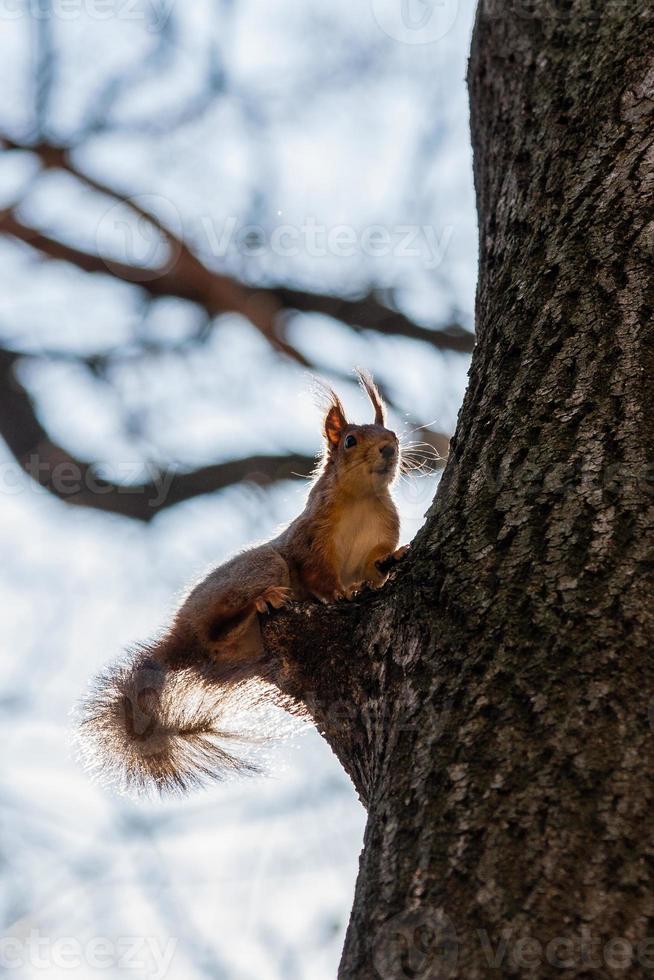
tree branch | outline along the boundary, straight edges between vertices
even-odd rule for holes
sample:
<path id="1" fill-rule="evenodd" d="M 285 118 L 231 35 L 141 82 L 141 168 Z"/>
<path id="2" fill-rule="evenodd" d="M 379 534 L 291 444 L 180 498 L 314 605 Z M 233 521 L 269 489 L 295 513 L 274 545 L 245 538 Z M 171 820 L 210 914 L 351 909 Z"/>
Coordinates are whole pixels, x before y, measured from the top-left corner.
<path id="1" fill-rule="evenodd" d="M 31 398 L 14 375 L 14 366 L 20 355 L 12 351 L 0 350 L 0 434 L 18 463 L 33 480 L 67 504 L 92 508 L 148 522 L 163 510 L 185 500 L 245 481 L 263 485 L 309 473 L 315 462 L 311 457 L 300 454 L 276 455 L 256 455 L 206 466 L 187 472 L 178 472 L 170 469 L 158 470 L 149 481 L 132 484 L 120 484 L 103 479 L 98 472 L 98 465 L 79 459 L 51 440 L 38 419 Z"/>
<path id="2" fill-rule="evenodd" d="M 264 486 L 281 480 L 301 478 L 310 475 L 316 460 L 308 455 L 293 453 L 283 455 L 259 454 L 184 471 L 167 468 L 153 470 L 151 479 L 145 482 L 120 484 L 99 477 L 100 463 L 79 460 L 53 440 L 38 419 L 35 407 L 29 394 L 15 376 L 14 366 L 24 356 L 18 352 L 0 348 L 0 435 L 22 469 L 37 483 L 68 504 L 89 507 L 147 522 L 162 510 L 194 497 L 214 492 L 240 482 L 248 482 Z M 429 460 L 432 466 L 444 465 L 449 441 L 440 433 L 427 430 L 421 434 L 440 455 L 440 460 Z M 74 358 L 88 364 L 88 358 Z M 71 355 L 65 355 L 64 360 L 72 360 Z"/>
<path id="3" fill-rule="evenodd" d="M 49 142 L 23 144 L 6 135 L 0 135 L 0 141 L 7 150 L 21 150 L 35 153 L 45 169 L 63 169 L 90 188 L 121 203 L 146 220 L 162 233 L 170 248 L 170 261 L 160 268 L 147 268 L 103 257 L 65 244 L 25 224 L 9 209 L 0 216 L 0 233 L 8 234 L 28 244 L 50 258 L 66 261 L 87 272 L 103 273 L 139 286 L 154 297 L 173 296 L 197 303 L 213 316 L 228 312 L 237 312 L 249 319 L 274 347 L 304 366 L 309 366 L 305 358 L 284 337 L 285 316 L 293 312 L 320 313 L 345 323 L 357 331 L 369 330 L 386 335 L 404 336 L 427 343 L 440 350 L 471 353 L 474 343 L 474 336 L 457 323 L 438 329 L 431 329 L 415 323 L 399 311 L 387 305 L 373 291 L 362 297 L 347 298 L 272 285 L 266 288 L 244 284 L 208 269 L 183 240 L 151 212 L 129 197 L 81 171 L 71 158 L 71 148 Z"/>
<path id="4" fill-rule="evenodd" d="M 425 327 L 415 323 L 398 310 L 388 306 L 372 291 L 361 297 L 348 298 L 281 287 L 272 287 L 271 290 L 285 308 L 291 311 L 322 314 L 345 323 L 357 332 L 368 330 L 390 336 L 402 336 L 422 342 L 441 350 L 446 350 L 462 353 L 471 353 L 474 346 L 474 335 L 456 322 L 438 329 Z"/>
<path id="5" fill-rule="evenodd" d="M 0 213 L 0 234 L 10 235 L 53 260 L 66 262 L 85 272 L 102 274 L 137 285 L 153 298 L 172 296 L 193 302 L 206 312 L 208 319 L 230 312 L 240 313 L 256 327 L 274 349 L 308 370 L 318 370 L 286 337 L 286 326 L 293 312 L 316 312 L 347 323 L 356 331 L 372 330 L 388 335 L 406 336 L 442 350 L 465 352 L 471 349 L 473 336 L 456 324 L 447 329 L 431 330 L 413 323 L 406 316 L 386 305 L 372 293 L 360 298 L 345 298 L 280 287 L 253 287 L 208 269 L 181 238 L 155 214 L 117 190 L 82 172 L 72 158 L 71 148 L 46 141 L 25 145 L 5 135 L 0 137 L 5 149 L 29 151 L 37 155 L 44 169 L 62 169 L 94 191 L 124 205 L 160 232 L 169 248 L 169 260 L 159 268 L 148 268 L 112 259 L 65 243 L 20 220 L 13 208 Z M 11 452 L 36 481 L 67 502 L 148 520 L 164 507 L 245 479 L 267 482 L 310 470 L 313 461 L 303 456 L 259 456 L 182 473 L 165 470 L 156 473 L 151 481 L 128 487 L 97 479 L 94 464 L 73 458 L 51 440 L 38 421 L 27 391 L 13 384 L 14 408 L 22 420 L 23 434 L 31 433 L 26 453 L 8 412 L 0 426 Z M 443 457 L 447 456 L 448 436 L 426 429 L 422 437 Z M 54 473 L 68 473 L 67 487 Z M 13 365 L 14 352 L 5 352 Z M 15 403 L 21 391 L 20 406 Z"/>

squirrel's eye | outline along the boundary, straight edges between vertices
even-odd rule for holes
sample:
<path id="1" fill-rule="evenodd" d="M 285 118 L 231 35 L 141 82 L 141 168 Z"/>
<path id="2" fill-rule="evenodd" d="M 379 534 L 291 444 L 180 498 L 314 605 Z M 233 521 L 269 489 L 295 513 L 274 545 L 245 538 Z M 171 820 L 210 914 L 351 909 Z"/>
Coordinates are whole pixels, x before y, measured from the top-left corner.
<path id="1" fill-rule="evenodd" d="M 351 434 L 345 437 L 344 444 L 345 449 L 348 449 L 356 445 L 357 441 L 354 435 Z"/>

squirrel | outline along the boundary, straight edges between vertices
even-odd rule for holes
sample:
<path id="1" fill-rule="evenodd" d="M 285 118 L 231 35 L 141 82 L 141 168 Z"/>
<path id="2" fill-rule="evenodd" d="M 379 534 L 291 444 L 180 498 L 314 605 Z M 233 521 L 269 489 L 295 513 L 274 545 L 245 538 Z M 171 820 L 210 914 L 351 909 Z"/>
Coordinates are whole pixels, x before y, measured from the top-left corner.
<path id="1" fill-rule="evenodd" d="M 371 375 L 358 370 L 358 378 L 374 409 L 374 423 L 359 425 L 348 422 L 341 400 L 325 384 L 324 447 L 303 512 L 271 541 L 245 550 L 216 568 L 189 591 L 168 628 L 157 641 L 138 647 L 124 663 L 113 666 L 98 678 L 80 709 L 77 742 L 84 762 L 124 790 L 184 791 L 208 779 L 258 768 L 224 747 L 231 740 L 248 741 L 223 727 L 220 720 L 263 698 L 247 685 L 254 679 L 266 680 L 259 616 L 292 602 L 313 599 L 328 603 L 351 598 L 364 586 L 380 588 L 409 547 L 398 548 L 400 521 L 390 490 L 400 463 L 400 446 L 396 434 L 386 427 L 385 405 Z"/>

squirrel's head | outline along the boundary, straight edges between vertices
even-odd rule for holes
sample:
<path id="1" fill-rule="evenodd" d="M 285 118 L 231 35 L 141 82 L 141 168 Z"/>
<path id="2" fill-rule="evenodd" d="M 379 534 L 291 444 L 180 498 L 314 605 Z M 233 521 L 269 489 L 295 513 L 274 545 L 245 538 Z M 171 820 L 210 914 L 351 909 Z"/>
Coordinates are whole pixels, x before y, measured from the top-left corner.
<path id="1" fill-rule="evenodd" d="M 335 475 L 339 488 L 354 495 L 365 495 L 385 489 L 392 483 L 397 473 L 399 461 L 399 442 L 395 433 L 385 427 L 385 405 L 371 376 L 358 370 L 360 384 L 371 400 L 374 410 L 374 420 L 372 424 L 355 425 L 348 421 L 339 398 L 330 388 L 325 389 L 328 400 L 324 422 L 324 432 L 326 443 L 326 464 Z"/>

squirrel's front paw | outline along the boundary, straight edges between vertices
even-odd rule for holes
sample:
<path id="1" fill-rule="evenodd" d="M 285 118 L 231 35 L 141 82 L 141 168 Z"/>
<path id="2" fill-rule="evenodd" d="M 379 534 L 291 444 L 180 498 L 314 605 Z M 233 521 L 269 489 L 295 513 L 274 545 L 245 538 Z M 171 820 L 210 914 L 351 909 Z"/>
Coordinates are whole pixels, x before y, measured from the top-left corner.
<path id="1" fill-rule="evenodd" d="M 270 586 L 254 601 L 258 612 L 264 614 L 269 612 L 269 607 L 275 609 L 279 609 L 288 604 L 291 600 L 292 596 L 290 588 L 279 586 Z"/>
<path id="2" fill-rule="evenodd" d="M 410 545 L 407 544 L 400 547 L 393 552 L 375 562 L 375 565 L 379 572 L 386 575 L 391 569 L 403 559 L 410 550 Z"/>

